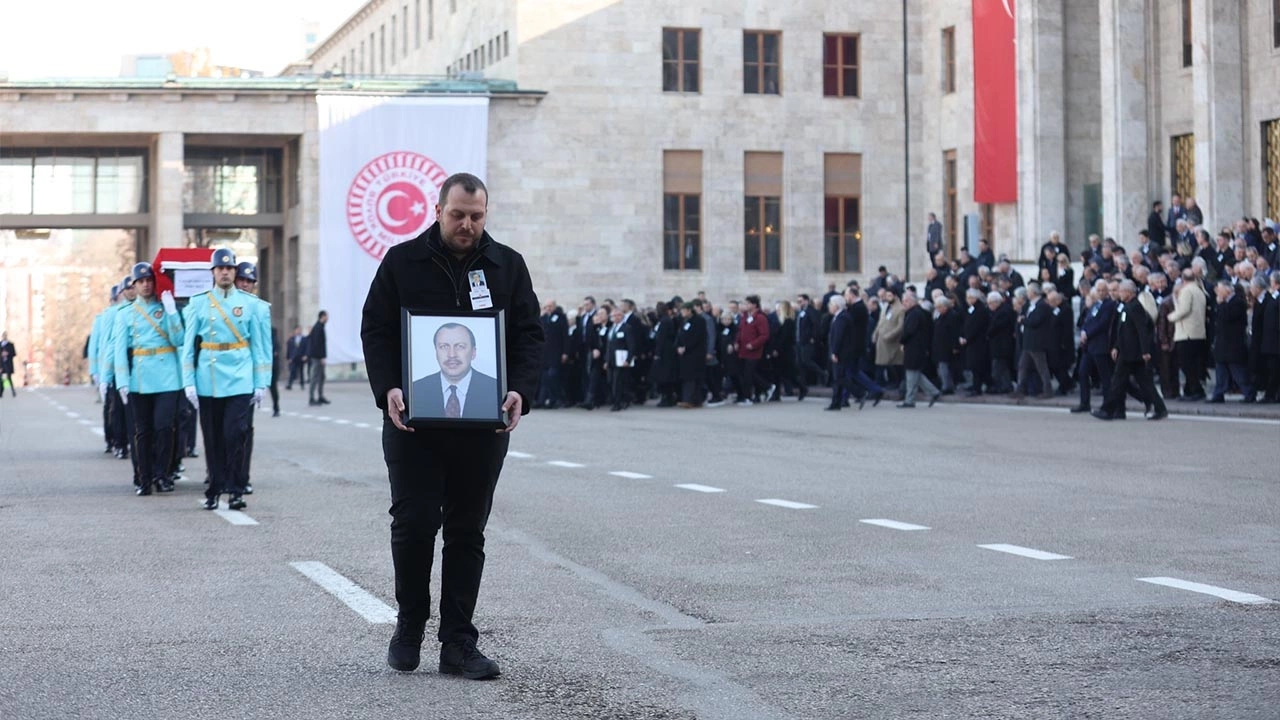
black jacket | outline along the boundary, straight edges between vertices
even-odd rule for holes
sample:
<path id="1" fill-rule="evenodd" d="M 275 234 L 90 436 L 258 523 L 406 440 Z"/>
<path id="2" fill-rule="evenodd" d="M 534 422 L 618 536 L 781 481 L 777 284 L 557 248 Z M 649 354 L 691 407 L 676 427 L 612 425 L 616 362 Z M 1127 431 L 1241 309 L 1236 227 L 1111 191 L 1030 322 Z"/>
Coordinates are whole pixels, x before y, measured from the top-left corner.
<path id="1" fill-rule="evenodd" d="M 811 308 L 808 308 L 797 312 L 795 321 L 796 325 L 796 343 L 801 346 L 814 345 L 816 338 L 819 327 L 818 323 L 819 313 Z"/>
<path id="2" fill-rule="evenodd" d="M 828 344 L 830 354 L 835 355 L 840 363 L 845 365 L 856 362 L 860 356 L 864 344 L 857 329 L 857 322 L 851 310 L 847 309 L 835 315 L 832 320 Z M 862 307 L 865 315 L 865 307 L 862 302 L 855 305 Z M 861 334 L 865 334 L 865 320 L 863 330 Z"/>
<path id="3" fill-rule="evenodd" d="M 539 379 L 539 362 L 544 338 L 539 319 L 540 309 L 524 259 L 518 252 L 493 240 L 486 231 L 476 250 L 459 264 L 443 249 L 438 222 L 418 237 L 390 248 L 379 265 L 364 305 L 361 333 L 367 372 L 376 405 L 385 411 L 387 391 L 403 387 L 401 316 L 403 308 L 466 313 L 471 312 L 467 279 L 467 270 L 483 269 L 495 310 L 505 310 L 506 375 L 507 389 L 521 395 L 522 413 L 527 414 L 535 398 Z"/>
<path id="4" fill-rule="evenodd" d="M 929 364 L 932 341 L 933 321 L 931 314 L 918 305 L 907 312 L 904 318 L 901 340 L 904 352 L 903 361 L 903 368 L 909 370 L 925 370 Z"/>
<path id="5" fill-rule="evenodd" d="M 540 317 L 539 321 L 546 341 L 543 346 L 541 363 L 543 370 L 557 368 L 562 364 L 562 356 L 569 354 L 569 323 L 561 310 L 558 308 L 551 313 Z"/>
<path id="6" fill-rule="evenodd" d="M 706 325 L 702 318 L 695 314 L 688 321 L 679 316 L 675 318 L 677 329 L 675 337 L 675 347 L 684 349 L 683 354 L 677 354 L 678 378 L 682 381 L 698 381 L 704 377 L 706 370 L 707 340 Z"/>
<path id="7" fill-rule="evenodd" d="M 955 357 L 960 351 L 959 339 L 962 321 L 960 313 L 954 307 L 935 319 L 931 349 L 933 361 L 938 363 L 947 362 L 953 362 Z"/>
<path id="8" fill-rule="evenodd" d="M 1130 301 L 1119 306 L 1112 327 L 1112 346 L 1117 352 L 1117 362 L 1142 362 L 1142 356 L 1152 354 L 1154 334 L 1154 323 L 1136 297 Z"/>
<path id="9" fill-rule="evenodd" d="M 992 358 L 1011 361 L 1015 353 L 1015 337 L 1017 317 L 1010 303 L 1006 302 L 998 306 L 997 310 L 990 314 L 987 334 Z"/>
<path id="10" fill-rule="evenodd" d="M 310 359 L 323 359 L 327 358 L 327 344 L 325 330 L 325 323 L 317 321 L 313 326 L 307 339 L 307 349 L 306 356 Z"/>
<path id="11" fill-rule="evenodd" d="M 1023 350 L 1029 352 L 1049 352 L 1056 347 L 1055 331 L 1053 323 L 1052 309 L 1046 300 L 1042 296 L 1035 304 L 1023 321 Z"/>
<path id="12" fill-rule="evenodd" d="M 1247 359 L 1246 337 L 1247 311 L 1245 302 L 1238 292 L 1225 303 L 1217 303 L 1215 312 L 1213 354 L 1216 362 L 1231 364 L 1244 364 Z"/>
<path id="13" fill-rule="evenodd" d="M 653 360 L 650 370 L 650 376 L 656 383 L 671 383 L 678 380 L 678 372 L 677 355 L 675 351 L 676 343 L 676 319 L 665 315 L 660 317 L 656 326 L 653 331 Z M 700 361 L 705 363 L 704 357 Z"/>
<path id="14" fill-rule="evenodd" d="M 606 367 L 611 368 L 616 368 L 617 351 L 624 349 L 627 353 L 627 367 L 634 367 L 636 361 L 639 357 L 645 344 L 641 336 L 645 332 L 643 323 L 635 319 L 635 322 L 628 321 L 621 323 L 617 326 L 611 326 L 606 336 L 607 347 L 606 358 Z"/>
<path id="15" fill-rule="evenodd" d="M 1270 295 L 1264 311 L 1265 316 L 1263 334 L 1261 340 L 1261 350 L 1264 355 L 1280 355 L 1280 299 Z"/>

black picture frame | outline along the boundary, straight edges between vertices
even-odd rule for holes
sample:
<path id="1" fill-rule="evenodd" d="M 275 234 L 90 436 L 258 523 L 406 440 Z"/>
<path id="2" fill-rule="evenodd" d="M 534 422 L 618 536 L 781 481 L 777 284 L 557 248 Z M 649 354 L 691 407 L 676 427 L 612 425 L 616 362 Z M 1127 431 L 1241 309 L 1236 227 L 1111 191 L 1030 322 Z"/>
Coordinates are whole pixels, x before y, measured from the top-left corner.
<path id="1" fill-rule="evenodd" d="M 406 410 L 402 422 L 416 428 L 471 429 L 498 429 L 506 427 L 506 417 L 501 408 L 507 393 L 505 330 L 505 310 L 452 312 L 402 308 L 402 379 Z M 441 330 L 447 330 L 456 336 L 464 336 L 472 344 L 470 353 L 458 350 L 459 343 L 454 341 L 452 354 L 446 347 L 437 350 L 436 341 Z M 446 390 L 450 385 L 449 394 L 459 396 L 461 416 L 452 418 L 446 415 Z M 466 362 L 465 374 L 452 383 L 448 364 Z M 462 372 L 456 365 L 451 371 Z M 446 358 L 442 367 L 441 356 Z"/>

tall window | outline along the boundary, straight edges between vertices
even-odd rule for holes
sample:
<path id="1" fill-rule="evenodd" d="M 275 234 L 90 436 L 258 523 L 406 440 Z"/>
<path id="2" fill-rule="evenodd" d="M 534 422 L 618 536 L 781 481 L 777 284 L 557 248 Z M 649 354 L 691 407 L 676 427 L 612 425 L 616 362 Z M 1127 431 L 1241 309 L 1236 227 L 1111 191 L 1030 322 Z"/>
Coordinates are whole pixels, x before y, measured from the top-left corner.
<path id="1" fill-rule="evenodd" d="M 1272 4 L 1273 22 L 1273 47 L 1280 48 L 1280 0 L 1273 0 Z"/>
<path id="2" fill-rule="evenodd" d="M 748 271 L 780 271 L 782 267 L 782 194 L 783 158 L 782 153 L 770 152 L 746 152 L 744 159 L 744 206 L 745 210 L 744 237 L 744 269 Z"/>
<path id="3" fill-rule="evenodd" d="M 768 32 L 744 31 L 743 58 L 744 94 L 780 94 L 780 54 L 781 32 Z"/>
<path id="4" fill-rule="evenodd" d="M 701 265 L 700 229 L 702 176 L 702 151 L 664 151 L 663 168 L 664 202 L 663 270 L 698 270 Z"/>
<path id="5" fill-rule="evenodd" d="M 859 36 L 855 34 L 824 34 L 824 97 L 860 97 L 859 71 L 858 66 Z"/>
<path id="6" fill-rule="evenodd" d="M 434 0 L 427 0 L 427 36 L 428 40 L 432 40 L 434 36 Z"/>
<path id="7" fill-rule="evenodd" d="M 944 93 L 954 93 L 956 89 L 956 69 L 955 46 L 956 41 L 955 26 L 942 29 L 942 43 L 943 63 L 942 72 Z"/>
<path id="8" fill-rule="evenodd" d="M 504 31 L 502 35 L 502 57 L 506 58 L 509 54 L 508 32 Z"/>
<path id="9" fill-rule="evenodd" d="M 1193 63 L 1192 22 L 1192 0 L 1182 0 L 1181 4 L 1182 8 L 1181 15 L 1181 32 L 1182 40 L 1181 44 L 1182 54 L 1182 67 L 1191 67 Z"/>
<path id="10" fill-rule="evenodd" d="M 363 40 L 360 42 L 359 69 L 360 74 L 366 74 L 366 54 L 365 43 Z"/>
<path id="11" fill-rule="evenodd" d="M 398 17 L 393 13 L 391 20 L 392 20 L 391 43 L 390 51 L 391 57 L 391 63 L 394 65 L 396 61 L 396 55 L 395 46 L 398 24 Z"/>
<path id="12" fill-rule="evenodd" d="M 414 9 L 414 49 L 417 50 L 421 48 L 421 0 L 415 0 Z"/>
<path id="13" fill-rule="evenodd" d="M 376 32 L 371 31 L 368 43 L 369 55 L 368 72 L 371 76 L 377 73 L 376 47 Z"/>
<path id="14" fill-rule="evenodd" d="M 958 181 L 956 150 L 949 150 L 944 152 L 943 164 L 944 172 L 944 210 L 943 227 L 948 257 L 955 257 L 957 253 L 958 207 L 957 185 Z"/>
<path id="15" fill-rule="evenodd" d="M 860 224 L 861 156 L 856 154 L 827 154 L 824 158 L 824 271 L 830 273 L 856 273 L 862 270 L 862 254 Z"/>
<path id="16" fill-rule="evenodd" d="M 408 4 L 402 6 L 402 20 L 401 53 L 403 57 L 407 57 L 409 50 L 408 33 L 410 22 L 409 11 Z"/>
<path id="17" fill-rule="evenodd" d="M 350 51 L 350 66 L 352 73 L 355 73 L 357 67 L 356 62 L 356 50 L 353 46 Z"/>
<path id="18" fill-rule="evenodd" d="M 695 29 L 677 29 L 663 28 L 663 92 L 686 92 L 695 93 L 699 91 L 699 77 L 700 31 Z"/>
<path id="19" fill-rule="evenodd" d="M 450 12 L 452 13 L 456 12 L 457 7 L 457 3 L 456 0 L 450 0 Z"/>
<path id="20" fill-rule="evenodd" d="M 980 238 L 987 240 L 989 249 L 994 253 L 995 251 L 995 228 L 994 211 L 995 205 L 990 203 L 980 204 L 981 230 Z"/>
<path id="21" fill-rule="evenodd" d="M 1194 133 L 1171 137 L 1171 191 L 1185 197 L 1195 197 L 1195 142 Z"/>
<path id="22" fill-rule="evenodd" d="M 1275 218 L 1280 218 L 1280 119 L 1275 119 L 1262 123 L 1262 141 L 1264 204 L 1266 217 Z"/>
<path id="23" fill-rule="evenodd" d="M 386 27 L 384 23 L 379 29 L 379 72 L 385 73 L 387 65 L 386 61 L 387 55 L 386 32 Z"/>
<path id="24" fill-rule="evenodd" d="M 495 62 L 494 46 L 495 42 L 494 39 L 490 38 L 487 43 L 488 61 L 490 65 Z"/>

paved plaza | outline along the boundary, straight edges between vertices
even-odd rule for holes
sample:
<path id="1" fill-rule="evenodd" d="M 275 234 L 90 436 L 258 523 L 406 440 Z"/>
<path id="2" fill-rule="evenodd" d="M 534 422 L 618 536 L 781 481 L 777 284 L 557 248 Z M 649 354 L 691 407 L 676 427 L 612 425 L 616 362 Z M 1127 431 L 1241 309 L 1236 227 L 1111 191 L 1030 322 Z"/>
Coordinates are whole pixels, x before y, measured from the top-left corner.
<path id="1" fill-rule="evenodd" d="M 40 389 L 0 403 L 0 718 L 378 718 L 808 720 L 844 718 L 1276 718 L 1280 702 L 1280 604 L 1280 527 L 1280 472 L 1262 447 L 1280 444 L 1280 420 L 1175 416 L 1164 422 L 1104 423 L 1057 409 L 945 403 L 931 409 L 821 412 L 822 400 L 715 409 L 534 412 L 517 429 L 496 497 L 477 618 L 481 649 L 502 664 L 502 678 L 481 684 L 435 674 L 434 620 L 418 673 L 396 674 L 383 662 L 394 619 L 387 480 L 380 449 L 380 420 L 366 385 L 333 383 L 331 407 L 307 408 L 304 393 L 282 391 L 282 418 L 258 412 L 252 495 L 245 513 L 201 511 L 203 458 L 186 461 L 187 477 L 170 496 L 134 497 L 127 463 L 102 453 L 100 408 L 87 388 Z"/>

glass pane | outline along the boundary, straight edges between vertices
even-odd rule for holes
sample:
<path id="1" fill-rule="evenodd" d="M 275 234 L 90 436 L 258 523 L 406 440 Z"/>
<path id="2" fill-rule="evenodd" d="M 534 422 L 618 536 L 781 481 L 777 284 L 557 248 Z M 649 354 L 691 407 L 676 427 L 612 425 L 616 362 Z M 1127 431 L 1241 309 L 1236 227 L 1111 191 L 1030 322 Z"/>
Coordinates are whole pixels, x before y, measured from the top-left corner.
<path id="1" fill-rule="evenodd" d="M 743 52 L 744 63 L 755 63 L 759 61 L 759 43 L 760 35 L 757 33 L 744 33 Z"/>
<path id="2" fill-rule="evenodd" d="M 663 59 L 667 61 L 674 61 L 678 59 L 678 42 L 677 31 L 671 30 L 663 30 Z"/>
<path id="3" fill-rule="evenodd" d="M 33 171 L 32 213 L 44 214 L 93 213 L 93 197 L 94 157 L 57 157 L 36 157 Z"/>
<path id="4" fill-rule="evenodd" d="M 849 66 L 857 65 L 857 36 L 847 36 L 842 39 L 842 64 Z"/>
<path id="5" fill-rule="evenodd" d="M 823 81 L 823 95 L 829 97 L 837 97 L 840 93 L 840 89 L 838 81 L 838 70 L 833 67 L 824 68 Z"/>
<path id="6" fill-rule="evenodd" d="M 747 234 L 744 238 L 744 269 L 748 271 L 756 271 L 762 269 L 760 266 L 760 236 L 755 234 Z"/>
<path id="7" fill-rule="evenodd" d="M 700 195 L 684 195 L 684 207 L 685 215 L 684 226 L 687 232 L 696 232 L 700 230 Z"/>
<path id="8" fill-rule="evenodd" d="M 700 264 L 699 235 L 695 233 L 686 233 L 685 238 L 684 269 L 700 269 Z"/>
<path id="9" fill-rule="evenodd" d="M 764 62 L 777 65 L 780 61 L 779 55 L 780 39 L 780 35 L 775 33 L 763 35 L 763 56 Z"/>
<path id="10" fill-rule="evenodd" d="M 840 228 L 839 216 L 840 208 L 840 199 L 835 197 L 826 197 L 824 205 L 824 228 L 827 234 L 839 233 Z"/>
<path id="11" fill-rule="evenodd" d="M 670 194 L 664 195 L 664 231 L 669 232 L 677 232 L 679 229 L 679 211 L 680 199 L 678 195 Z"/>
<path id="12" fill-rule="evenodd" d="M 769 65 L 764 67 L 764 83 L 763 92 L 767 94 L 780 94 L 779 82 L 780 68 L 776 65 Z"/>
<path id="13" fill-rule="evenodd" d="M 685 92 L 699 92 L 698 73 L 698 64 L 695 62 L 686 62 L 684 65 L 684 76 L 683 87 L 680 89 Z"/>
<path id="14" fill-rule="evenodd" d="M 755 234 L 760 232 L 759 222 L 760 216 L 760 198 L 748 196 L 744 200 L 744 229 L 747 234 Z"/>
<path id="15" fill-rule="evenodd" d="M 842 229 L 845 233 L 852 233 L 856 232 L 860 229 L 859 206 L 859 198 L 843 198 L 844 212 L 844 225 Z"/>
<path id="16" fill-rule="evenodd" d="M 833 65 L 837 62 L 838 44 L 838 36 L 828 34 L 824 35 L 823 54 L 823 62 L 827 65 Z"/>
<path id="17" fill-rule="evenodd" d="M 664 269 L 669 270 L 678 270 L 680 267 L 680 247 L 678 234 L 674 233 L 666 233 L 664 236 Z"/>
<path id="18" fill-rule="evenodd" d="M 687 61 L 699 59 L 699 32 L 695 30 L 687 30 L 683 32 L 683 59 Z"/>
<path id="19" fill-rule="evenodd" d="M 781 202 L 780 198 L 765 198 L 764 207 L 765 225 L 764 232 L 769 233 L 776 233 L 781 232 Z"/>
<path id="20" fill-rule="evenodd" d="M 744 94 L 758 94 L 760 91 L 759 83 L 758 66 L 752 65 L 744 67 Z"/>
<path id="21" fill-rule="evenodd" d="M 663 67 L 663 91 L 668 92 L 675 92 L 679 90 L 678 81 L 679 74 L 678 71 L 678 64 L 673 62 L 664 62 Z"/>
<path id="22" fill-rule="evenodd" d="M 33 161 L 29 156 L 18 158 L 0 158 L 0 214 L 30 214 L 32 210 L 32 183 Z"/>
<path id="23" fill-rule="evenodd" d="M 781 269 L 781 239 L 779 234 L 770 234 L 765 237 L 765 270 L 777 271 Z"/>
<path id="24" fill-rule="evenodd" d="M 848 97 L 859 97 L 858 78 L 857 69 L 852 68 L 844 70 L 843 96 Z"/>
<path id="25" fill-rule="evenodd" d="M 854 236 L 845 236 L 844 255 L 844 271 L 857 273 L 861 271 L 859 247 L 861 242 Z"/>
<path id="26" fill-rule="evenodd" d="M 839 263 L 840 258 L 839 247 L 839 239 L 837 235 L 827 233 L 824 238 L 824 272 L 837 272 L 841 271 Z"/>

